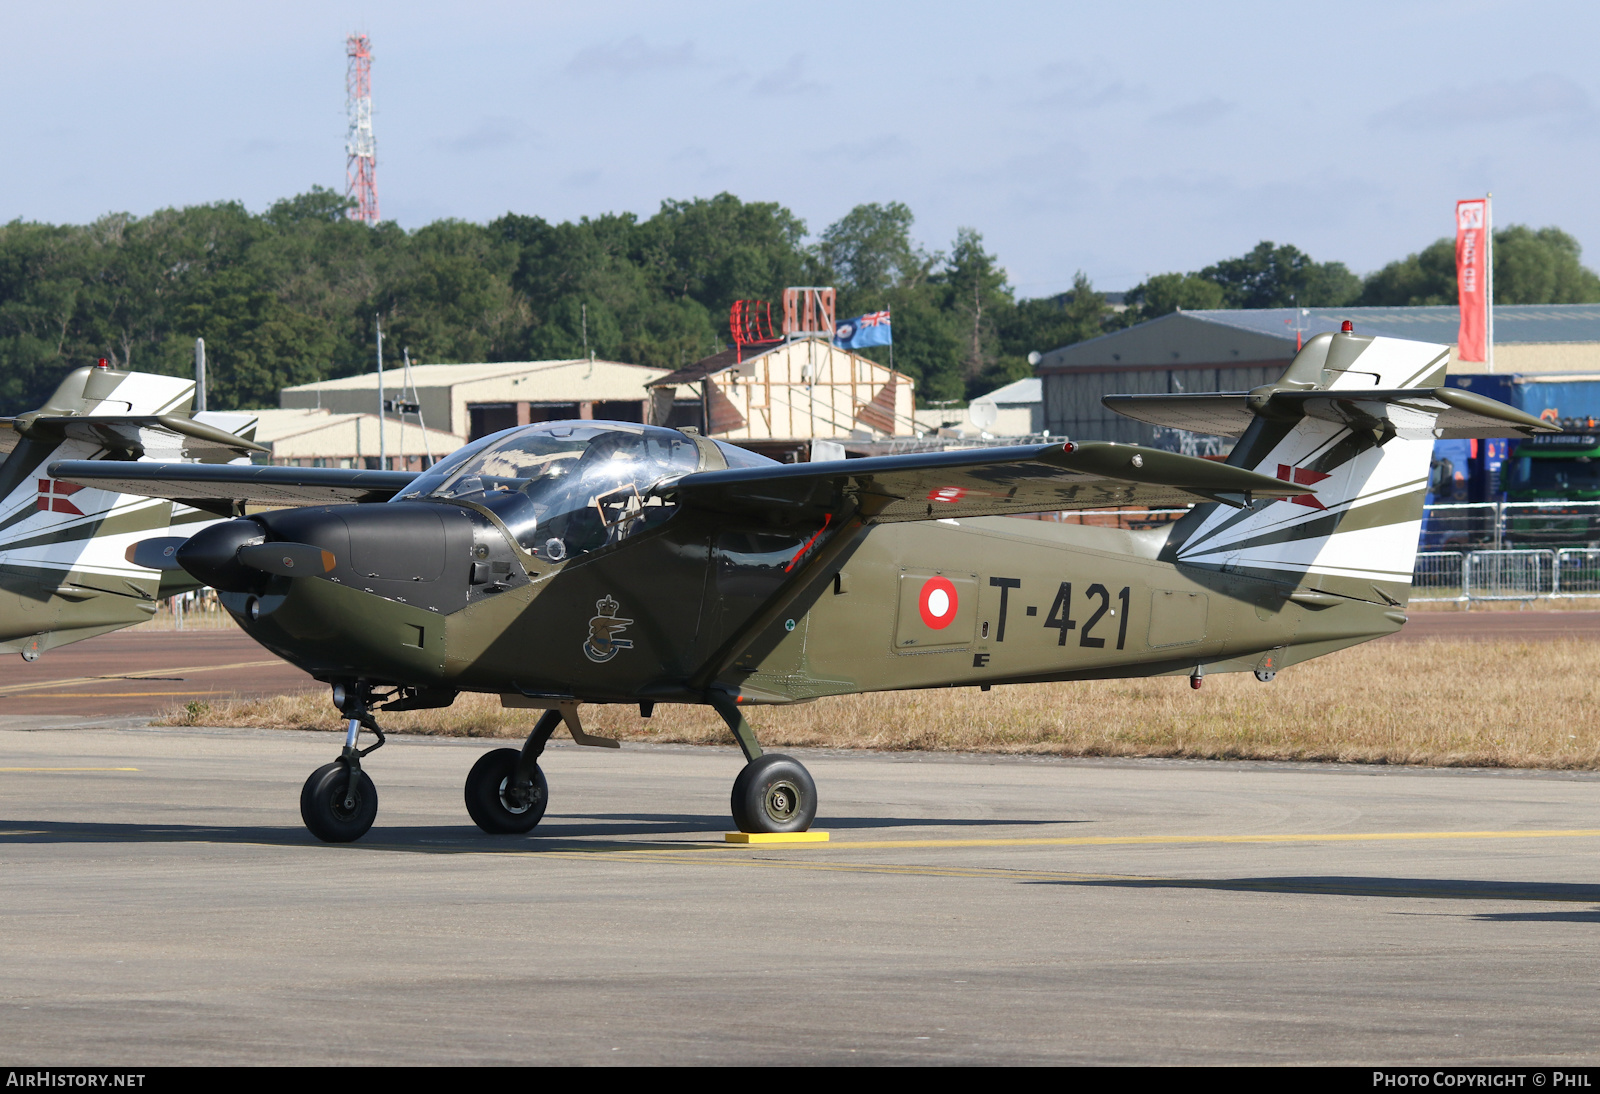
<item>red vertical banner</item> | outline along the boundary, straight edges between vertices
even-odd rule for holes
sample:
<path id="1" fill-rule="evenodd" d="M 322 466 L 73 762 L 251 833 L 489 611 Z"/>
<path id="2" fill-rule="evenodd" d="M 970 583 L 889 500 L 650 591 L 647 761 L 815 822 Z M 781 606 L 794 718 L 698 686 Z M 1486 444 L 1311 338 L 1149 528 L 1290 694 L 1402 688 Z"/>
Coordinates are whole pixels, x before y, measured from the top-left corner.
<path id="1" fill-rule="evenodd" d="M 1487 223 L 1487 199 L 1459 200 L 1456 207 L 1457 230 L 1456 239 L 1457 272 L 1460 319 L 1458 342 L 1458 359 L 1469 362 L 1485 362 L 1486 356 L 1489 300 L 1486 227 Z"/>

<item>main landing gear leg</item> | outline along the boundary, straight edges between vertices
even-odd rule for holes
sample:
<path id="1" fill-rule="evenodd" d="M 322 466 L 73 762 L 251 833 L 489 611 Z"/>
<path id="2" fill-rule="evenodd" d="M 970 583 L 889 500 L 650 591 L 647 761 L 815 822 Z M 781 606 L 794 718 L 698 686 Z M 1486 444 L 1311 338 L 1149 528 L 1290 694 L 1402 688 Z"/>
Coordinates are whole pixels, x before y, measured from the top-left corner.
<path id="1" fill-rule="evenodd" d="M 763 753 L 752 728 L 735 701 L 725 693 L 713 692 L 708 700 L 727 723 L 748 761 L 735 780 L 731 796 L 731 811 L 738 830 L 748 833 L 806 832 L 815 818 L 817 806 L 816 786 L 808 771 L 797 761 L 784 755 Z"/>
<path id="2" fill-rule="evenodd" d="M 313 835 L 326 842 L 351 842 L 363 836 L 371 828 L 377 813 L 378 799 L 374 783 L 361 768 L 361 759 L 386 743 L 386 737 L 370 713 L 371 689 L 357 686 L 348 690 L 336 689 L 336 699 L 343 697 L 341 712 L 348 718 L 346 739 L 340 758 L 314 771 L 303 786 L 300 803 L 302 819 Z M 357 748 L 361 727 L 370 729 L 378 738 L 376 743 L 364 749 Z"/>
<path id="3" fill-rule="evenodd" d="M 485 754 L 475 763 L 466 780 L 464 794 L 466 807 L 474 822 L 484 831 L 493 834 L 524 834 L 536 827 L 544 814 L 548 800 L 548 786 L 538 761 L 549 739 L 563 721 L 563 711 L 551 709 L 545 712 L 520 751 L 509 748 L 497 749 Z"/>

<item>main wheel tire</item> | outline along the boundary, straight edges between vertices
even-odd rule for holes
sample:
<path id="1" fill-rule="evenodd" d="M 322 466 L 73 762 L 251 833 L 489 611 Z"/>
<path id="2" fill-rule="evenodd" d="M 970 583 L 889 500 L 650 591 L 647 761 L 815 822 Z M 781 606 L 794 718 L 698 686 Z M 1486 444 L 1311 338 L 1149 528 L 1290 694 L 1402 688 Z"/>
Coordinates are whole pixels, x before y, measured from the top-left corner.
<path id="1" fill-rule="evenodd" d="M 747 764 L 735 780 L 731 797 L 732 816 L 740 831 L 751 833 L 803 832 L 809 828 L 816 816 L 817 798 L 815 783 L 807 770 L 797 761 L 784 755 L 766 754 Z"/>
<path id="2" fill-rule="evenodd" d="M 373 782 L 364 771 L 359 773 L 353 808 L 346 808 L 345 802 L 350 770 L 344 762 L 335 761 L 317 769 L 308 778 L 303 786 L 300 804 L 302 819 L 311 833 L 321 840 L 332 843 L 351 842 L 366 834 L 375 821 L 378 808 L 378 796 Z"/>
<path id="3" fill-rule="evenodd" d="M 465 784 L 465 803 L 472 820 L 485 832 L 493 834 L 525 834 L 538 825 L 544 814 L 548 801 L 548 787 L 544 772 L 534 765 L 532 793 L 526 803 L 518 801 L 511 786 L 520 758 L 520 751 L 504 747 L 481 756 L 471 770 Z"/>

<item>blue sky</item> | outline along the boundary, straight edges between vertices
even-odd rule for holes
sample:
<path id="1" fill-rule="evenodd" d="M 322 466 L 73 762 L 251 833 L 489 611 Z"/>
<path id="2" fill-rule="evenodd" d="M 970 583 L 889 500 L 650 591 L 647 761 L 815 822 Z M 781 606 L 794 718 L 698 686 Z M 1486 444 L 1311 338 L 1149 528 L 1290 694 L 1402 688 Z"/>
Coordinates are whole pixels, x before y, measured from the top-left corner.
<path id="1" fill-rule="evenodd" d="M 509 210 L 558 220 L 624 209 L 648 216 L 665 199 L 731 193 L 786 204 L 816 232 L 860 202 L 903 200 L 917 213 L 916 235 L 931 249 L 946 248 L 960 225 L 978 227 L 1023 296 L 1061 291 L 1081 268 L 1103 289 L 1123 289 L 1150 273 L 1198 267 L 1272 238 L 1365 272 L 1450 232 L 1453 200 L 1494 190 L 1497 223 L 1557 224 L 1574 233 L 1600 265 L 1600 213 L 1596 200 L 1600 6 L 1535 2 L 1241 3 L 814 3 L 354 4 L 10 3 L 0 10 L 0 218 L 83 223 L 103 214 L 236 198 L 254 210 L 315 184 L 344 188 L 343 35 L 360 27 L 371 35 L 382 213 L 411 229 L 443 216 L 483 221 Z"/>

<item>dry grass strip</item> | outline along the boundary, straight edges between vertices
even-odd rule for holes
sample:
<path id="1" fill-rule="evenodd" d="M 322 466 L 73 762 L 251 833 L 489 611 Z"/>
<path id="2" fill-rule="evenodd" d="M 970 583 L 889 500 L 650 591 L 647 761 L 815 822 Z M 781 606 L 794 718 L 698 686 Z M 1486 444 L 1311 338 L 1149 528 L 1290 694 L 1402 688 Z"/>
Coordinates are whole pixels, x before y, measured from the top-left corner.
<path id="1" fill-rule="evenodd" d="M 1010 686 L 984 693 L 974 688 L 837 697 L 791 707 L 757 707 L 749 711 L 765 745 L 1133 757 L 1181 757 L 1600 770 L 1600 730 L 1595 720 L 1600 644 L 1582 641 L 1440 642 L 1367 644 L 1289 669 L 1267 686 L 1247 674 L 1212 675 L 1198 693 L 1183 678 Z M 324 693 L 177 707 L 156 724 L 242 726 L 330 730 L 340 725 Z M 585 729 L 626 740 L 727 744 L 732 740 L 716 715 L 706 707 L 660 706 L 648 721 L 629 706 L 586 707 Z M 516 739 L 527 733 L 540 712 L 501 709 L 494 696 L 462 695 L 450 709 L 383 715 L 384 726 L 402 733 Z"/>

